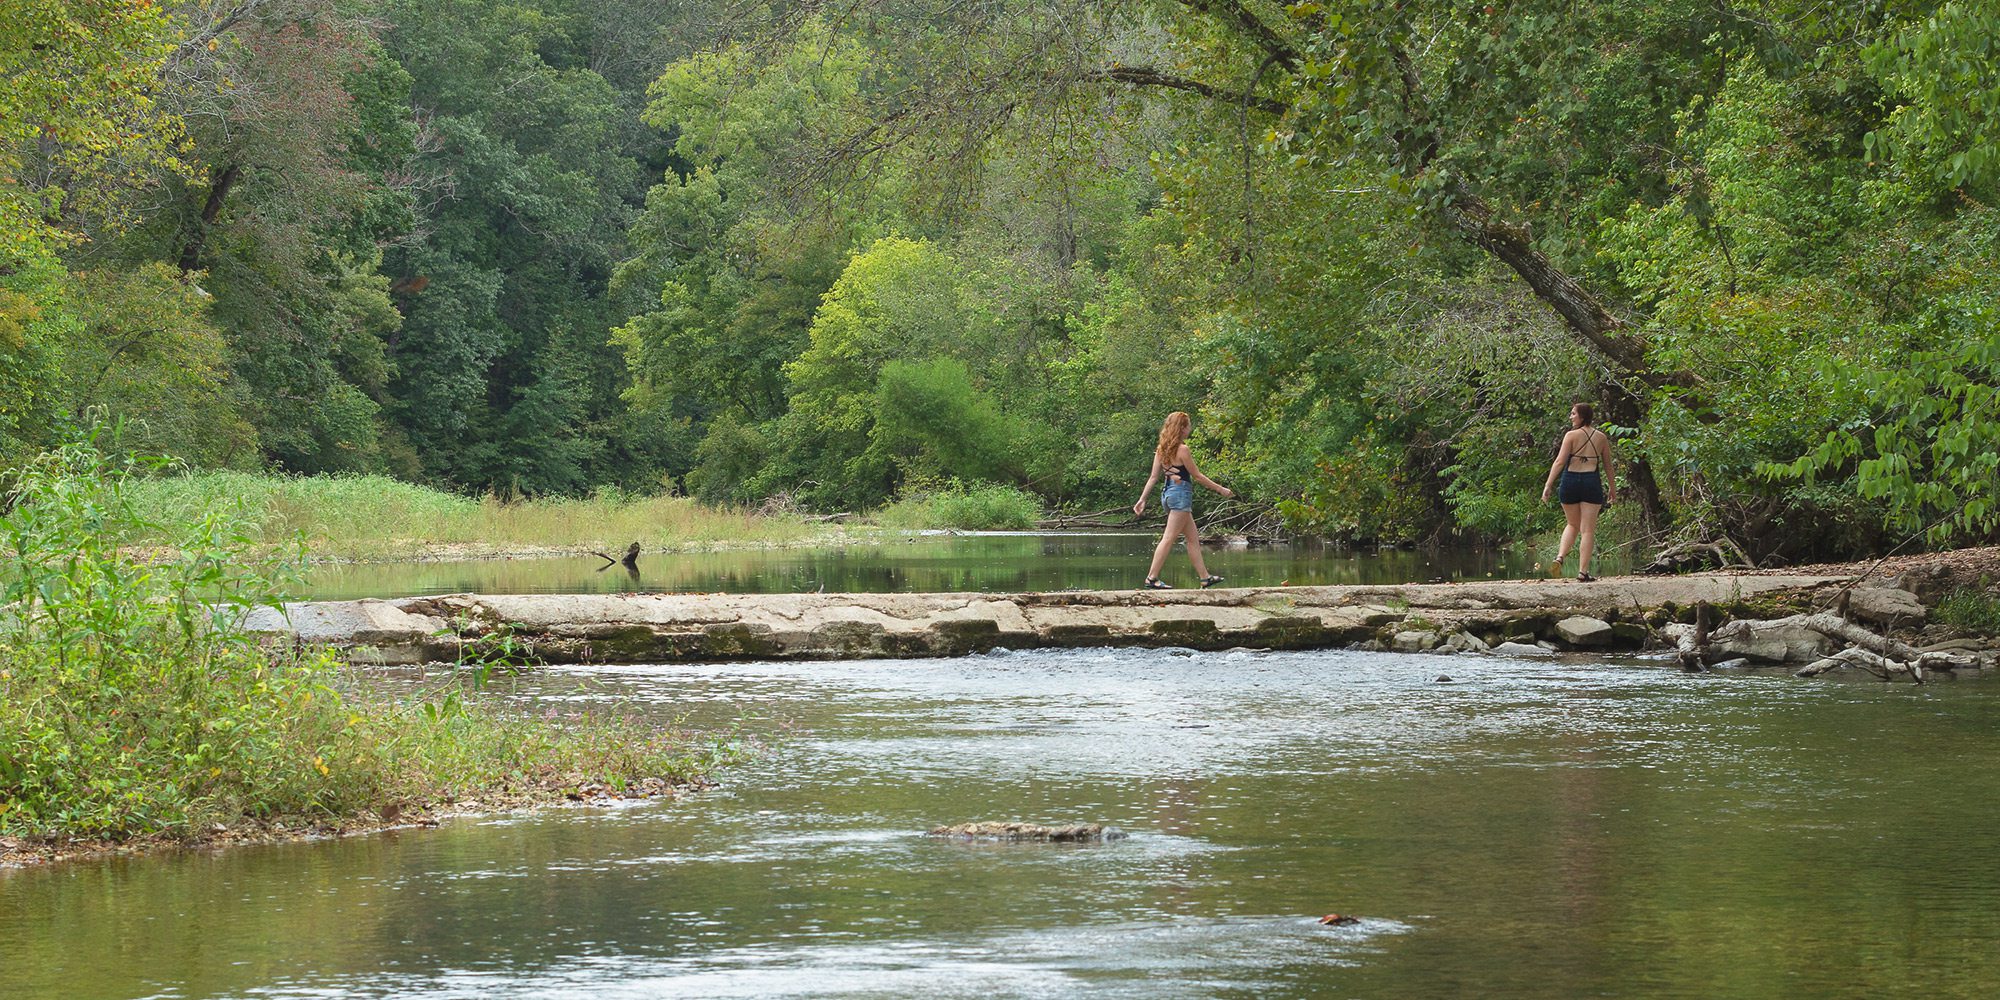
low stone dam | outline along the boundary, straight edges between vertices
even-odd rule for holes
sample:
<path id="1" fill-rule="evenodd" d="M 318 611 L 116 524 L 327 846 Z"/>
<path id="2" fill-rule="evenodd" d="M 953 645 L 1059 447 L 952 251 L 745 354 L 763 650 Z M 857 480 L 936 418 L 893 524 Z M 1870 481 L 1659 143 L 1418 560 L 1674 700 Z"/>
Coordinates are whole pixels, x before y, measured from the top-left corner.
<path id="1" fill-rule="evenodd" d="M 253 612 L 252 625 L 263 632 L 338 649 L 353 662 L 385 665 L 469 661 L 500 652 L 544 663 L 661 663 L 754 659 L 843 659 L 954 656 L 1000 648 L 1123 646 L 1289 649 L 1362 647 L 1414 652 L 1443 649 L 1480 651 L 1513 643 L 1527 650 L 1635 650 L 1672 644 L 1667 633 L 1678 623 L 1691 623 L 1705 601 L 1718 621 L 1775 618 L 1840 606 L 1855 620 L 1904 629 L 1923 622 L 1924 609 L 1907 590 L 1853 585 L 1848 577 L 1712 573 L 1685 576 L 1396 585 L 1028 593 L 802 594 L 453 595 L 387 600 L 307 602 Z"/>

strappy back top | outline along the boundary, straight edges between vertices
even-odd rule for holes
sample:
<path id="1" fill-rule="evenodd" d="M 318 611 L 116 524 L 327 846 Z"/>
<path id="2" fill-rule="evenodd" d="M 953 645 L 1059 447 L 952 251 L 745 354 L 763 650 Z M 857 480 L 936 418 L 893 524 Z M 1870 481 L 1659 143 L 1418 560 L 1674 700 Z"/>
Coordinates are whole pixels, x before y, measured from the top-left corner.
<path id="1" fill-rule="evenodd" d="M 1571 469 L 1571 471 L 1588 472 L 1601 467 L 1602 452 L 1597 442 L 1604 437 L 1603 432 L 1598 431 L 1594 428 L 1585 427 L 1585 444 L 1591 448 L 1590 453 L 1573 452 L 1569 457 L 1568 462 L 1573 464 L 1579 461 L 1587 461 L 1595 463 L 1594 468 L 1581 470 Z"/>
<path id="2" fill-rule="evenodd" d="M 1191 481 L 1190 473 L 1186 465 L 1173 465 L 1167 467 L 1165 471 L 1168 478 L 1168 484 L 1178 483 L 1185 483 Z"/>

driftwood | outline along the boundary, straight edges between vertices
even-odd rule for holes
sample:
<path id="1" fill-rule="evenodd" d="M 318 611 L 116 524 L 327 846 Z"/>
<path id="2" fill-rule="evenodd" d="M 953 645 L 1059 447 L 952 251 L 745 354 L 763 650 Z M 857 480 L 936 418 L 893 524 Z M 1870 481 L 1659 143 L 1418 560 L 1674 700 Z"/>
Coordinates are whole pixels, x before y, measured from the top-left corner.
<path id="1" fill-rule="evenodd" d="M 1059 514 L 1051 518 L 1036 520 L 1035 527 L 1041 530 L 1063 530 L 1079 528 L 1119 528 L 1132 527 L 1138 523 L 1138 518 L 1132 515 L 1129 506 L 1088 513 L 1070 514 Z"/>
<path id="2" fill-rule="evenodd" d="M 1712 563 L 1716 569 L 1742 568 L 1757 569 L 1756 563 L 1739 544 L 1727 536 L 1720 536 L 1714 540 L 1683 542 L 1663 549 L 1655 555 L 1653 562 L 1642 568 L 1639 572 L 1653 574 L 1671 574 L 1694 568 L 1706 568 Z"/>
<path id="3" fill-rule="evenodd" d="M 1692 631 L 1684 634 L 1679 638 L 1677 656 L 1682 669 L 1690 671 L 1702 671 L 1708 656 L 1712 622 L 1712 607 L 1708 601 L 1699 601 L 1696 607 L 1696 620 Z"/>
<path id="4" fill-rule="evenodd" d="M 1923 683 L 1929 671 L 1969 668 L 1977 665 L 1977 659 L 1947 651 L 1921 651 L 1893 637 L 1882 635 L 1828 612 L 1801 614 L 1778 619 L 1733 621 L 1711 631 L 1703 627 L 1701 609 L 1698 605 L 1696 627 L 1680 629 L 1677 651 L 1683 665 L 1712 662 L 1714 644 L 1761 630 L 1796 628 L 1812 631 L 1849 647 L 1815 660 L 1795 672 L 1795 676 L 1816 677 L 1837 669 L 1859 668 L 1886 680 L 1906 676 L 1916 683 Z"/>
<path id="5" fill-rule="evenodd" d="M 621 563 L 629 570 L 636 572 L 638 558 L 642 550 L 640 543 L 635 541 L 628 548 L 622 558 L 615 558 L 602 552 L 592 551 L 592 554 L 605 561 L 605 565 L 598 568 L 598 572 L 602 572 L 612 565 Z"/>
<path id="6" fill-rule="evenodd" d="M 838 512 L 834 513 L 802 516 L 802 520 L 807 523 L 821 523 L 844 524 L 849 519 L 853 517 L 853 512 Z"/>

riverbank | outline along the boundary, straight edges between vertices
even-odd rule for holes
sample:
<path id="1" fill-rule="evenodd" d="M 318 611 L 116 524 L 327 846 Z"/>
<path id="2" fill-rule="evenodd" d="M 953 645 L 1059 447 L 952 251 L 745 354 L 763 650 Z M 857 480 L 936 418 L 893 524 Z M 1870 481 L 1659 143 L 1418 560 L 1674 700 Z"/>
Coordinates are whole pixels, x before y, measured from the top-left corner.
<path id="1" fill-rule="evenodd" d="M 521 789 L 495 788 L 476 796 L 448 801 L 387 806 L 354 814 L 327 817 L 295 816 L 237 820 L 183 833 L 154 833 L 122 838 L 59 835 L 47 836 L 0 836 L 0 868 L 196 850 L 302 842 L 433 828 L 452 818 L 502 815 L 565 808 L 600 808 L 661 799 L 672 799 L 715 786 L 704 774 L 671 778 L 649 777 L 616 786 L 594 781 L 546 781 Z"/>

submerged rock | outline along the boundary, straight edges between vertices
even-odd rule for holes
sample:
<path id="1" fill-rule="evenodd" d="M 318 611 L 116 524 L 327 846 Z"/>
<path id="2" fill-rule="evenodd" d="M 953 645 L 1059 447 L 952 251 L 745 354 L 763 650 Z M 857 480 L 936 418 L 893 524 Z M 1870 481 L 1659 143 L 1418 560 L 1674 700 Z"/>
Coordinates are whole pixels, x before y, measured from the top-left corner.
<path id="1" fill-rule="evenodd" d="M 974 822 L 933 828 L 928 831 L 928 836 L 1021 841 L 1080 842 L 1108 841 L 1122 839 L 1126 836 L 1122 831 L 1099 824 L 1085 824 L 1054 826 L 1016 822 Z"/>
<path id="2" fill-rule="evenodd" d="M 1492 647 L 1490 651 L 1495 654 L 1518 656 L 1544 656 L 1551 655 L 1552 651 L 1537 645 L 1513 641 L 1506 641 Z"/>

